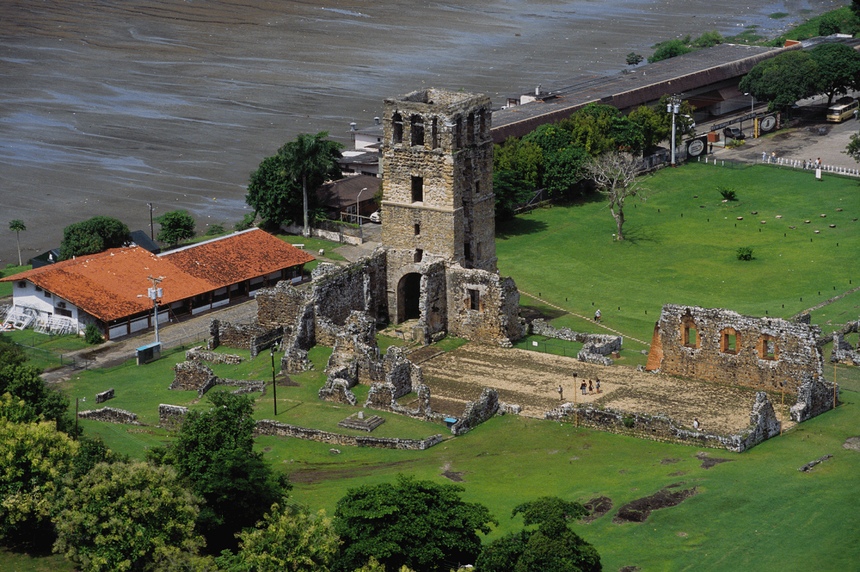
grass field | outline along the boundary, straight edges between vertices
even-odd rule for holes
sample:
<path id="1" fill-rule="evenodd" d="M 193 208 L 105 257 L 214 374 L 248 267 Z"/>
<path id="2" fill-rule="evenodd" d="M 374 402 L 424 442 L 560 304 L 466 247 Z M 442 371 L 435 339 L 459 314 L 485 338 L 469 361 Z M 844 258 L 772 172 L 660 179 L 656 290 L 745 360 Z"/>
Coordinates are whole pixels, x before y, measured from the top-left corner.
<path id="1" fill-rule="evenodd" d="M 392 481 L 398 472 L 438 482 L 450 482 L 441 473 L 460 474 L 466 500 L 484 503 L 501 522 L 490 538 L 521 528 L 522 520 L 508 518 L 515 505 L 546 494 L 583 502 L 604 495 L 614 503 L 609 513 L 589 524 L 575 523 L 575 530 L 598 549 L 607 572 L 631 565 L 650 571 L 710 571 L 859 570 L 860 555 L 860 495 L 856 494 L 860 464 L 860 452 L 842 447 L 849 437 L 860 436 L 860 369 L 825 365 L 825 375 L 843 385 L 842 406 L 741 454 L 645 441 L 515 416 L 496 417 L 466 435 L 421 452 L 351 448 L 268 436 L 257 440 L 257 448 L 295 483 L 293 497 L 299 502 L 331 512 L 348 487 Z M 583 331 L 603 331 L 587 319 L 599 305 L 605 324 L 625 334 L 625 366 L 641 363 L 634 337 L 648 342 L 662 305 L 668 302 L 727 308 L 747 314 L 788 317 L 859 286 L 860 218 L 860 188 L 855 181 L 830 177 L 818 184 L 807 174 L 757 167 L 729 170 L 697 164 L 660 172 L 645 183 L 653 190 L 647 202 L 627 207 L 629 241 L 613 241 L 614 222 L 601 201 L 538 210 L 498 227 L 497 250 L 502 275 L 512 275 L 521 290 L 540 298 L 522 297 L 522 306 L 554 317 L 553 324 Z M 114 386 L 118 397 L 108 405 L 133 410 L 150 424 L 160 402 L 205 407 L 192 392 L 167 392 L 179 352 L 151 365 L 83 373 L 65 388 L 70 395 L 90 395 Z M 324 380 L 322 370 L 330 349 L 314 348 L 315 370 L 292 378 L 299 386 L 278 386 L 279 420 L 330 430 L 354 408 L 320 404 L 315 395 Z M 86 433 L 101 436 L 117 451 L 140 457 L 146 447 L 170 441 L 170 434 L 158 428 L 84 422 Z M 613 523 L 620 506 L 675 484 L 698 493 L 679 505 L 653 512 L 644 523 Z M 860 314 L 860 291 L 812 312 L 813 320 L 828 332 Z M 373 435 L 415 437 L 445 432 L 442 426 L 384 414 L 386 421 Z M 251 363 L 219 368 L 218 376 L 243 378 L 271 376 L 268 354 Z M 573 353 L 578 346 L 536 337 L 523 341 L 524 348 L 538 340 L 547 352 Z M 717 185 L 736 188 L 740 201 L 722 204 Z M 258 401 L 256 417 L 272 417 L 271 394 Z M 741 262 L 733 255 L 739 246 L 754 247 L 754 261 Z M 826 454 L 834 455 L 807 474 L 797 468 Z M 11 561 L 0 570 L 42 570 Z M 729 460 L 704 469 L 702 458 Z"/>

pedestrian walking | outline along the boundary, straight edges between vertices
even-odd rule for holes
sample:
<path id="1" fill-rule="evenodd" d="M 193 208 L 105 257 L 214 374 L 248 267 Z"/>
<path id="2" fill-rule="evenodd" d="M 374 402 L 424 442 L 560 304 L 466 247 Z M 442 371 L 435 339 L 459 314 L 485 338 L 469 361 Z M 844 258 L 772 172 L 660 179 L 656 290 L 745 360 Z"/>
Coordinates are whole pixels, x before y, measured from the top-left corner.
<path id="1" fill-rule="evenodd" d="M 695 430 L 698 431 L 701 429 L 701 426 L 697 418 L 694 418 L 694 420 L 693 425 Z"/>
<path id="2" fill-rule="evenodd" d="M 563 389 L 562 385 L 560 385 L 558 386 L 558 390 L 559 396 L 561 401 L 563 401 Z"/>
<path id="3" fill-rule="evenodd" d="M 598 323 L 600 322 L 601 317 L 601 313 L 600 309 L 597 309 L 594 316 L 594 321 Z"/>
<path id="4" fill-rule="evenodd" d="M 594 388 L 592 380 L 589 379 L 588 390 L 590 395 L 594 393 Z"/>
<path id="5" fill-rule="evenodd" d="M 595 385 L 597 393 L 599 394 L 601 393 L 600 382 L 599 378 L 595 378 Z"/>
<path id="6" fill-rule="evenodd" d="M 581 388 L 582 395 L 587 395 L 587 385 L 585 380 L 583 379 L 581 383 L 580 390 Z"/>

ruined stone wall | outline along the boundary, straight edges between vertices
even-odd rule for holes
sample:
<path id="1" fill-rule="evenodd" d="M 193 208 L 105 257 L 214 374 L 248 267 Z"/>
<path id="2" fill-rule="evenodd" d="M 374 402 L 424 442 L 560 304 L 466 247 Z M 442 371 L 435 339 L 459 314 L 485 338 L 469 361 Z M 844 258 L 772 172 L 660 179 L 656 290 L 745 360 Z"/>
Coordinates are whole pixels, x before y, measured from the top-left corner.
<path id="1" fill-rule="evenodd" d="M 703 380 L 770 390 L 780 390 L 779 382 L 785 381 L 787 391 L 796 392 L 806 378 L 821 379 L 823 374 L 823 355 L 817 343 L 820 327 L 776 318 L 745 316 L 729 310 L 667 304 L 663 308 L 658 325 L 663 358 L 659 368 L 662 373 Z"/>
<path id="2" fill-rule="evenodd" d="M 81 411 L 78 414 L 78 418 L 105 422 L 124 424 L 139 424 L 135 413 L 120 409 L 109 407 L 105 407 L 100 409 Z"/>
<path id="3" fill-rule="evenodd" d="M 357 403 L 357 398 L 350 388 L 352 387 L 349 380 L 339 377 L 332 377 L 330 376 L 322 388 L 318 392 L 319 399 L 323 401 L 355 406 Z"/>
<path id="4" fill-rule="evenodd" d="M 339 375 L 348 379 L 351 387 L 358 383 L 363 383 L 367 384 L 378 381 L 382 381 L 385 377 L 385 371 L 379 356 L 379 351 L 376 339 L 376 322 L 366 314 L 354 311 L 337 335 L 332 354 L 329 359 L 325 372 L 331 374 L 336 371 L 341 371 Z"/>
<path id="5" fill-rule="evenodd" d="M 102 403 L 115 397 L 115 390 L 112 388 L 107 390 L 96 395 L 95 403 L 99 404 Z"/>
<path id="6" fill-rule="evenodd" d="M 508 277 L 504 278 L 495 273 L 478 270 L 468 270 L 457 267 L 452 267 L 447 270 L 448 313 L 448 333 L 469 340 L 510 346 L 511 342 L 522 337 L 525 332 L 524 323 L 519 320 L 519 294 L 513 280 Z"/>
<path id="7" fill-rule="evenodd" d="M 186 361 L 206 362 L 210 363 L 236 365 L 240 364 L 245 359 L 240 356 L 232 354 L 225 354 L 204 350 L 201 345 L 187 350 L 185 356 Z M 213 319 L 213 322 L 218 321 Z"/>
<path id="8" fill-rule="evenodd" d="M 343 326 L 353 311 L 366 312 L 373 320 L 386 319 L 388 314 L 386 292 L 386 255 L 384 251 L 378 250 L 370 257 L 362 259 L 352 265 L 328 272 L 314 280 L 312 284 L 312 299 L 314 306 L 316 344 L 334 347 L 337 333 Z"/>
<path id="9" fill-rule="evenodd" d="M 160 404 L 158 412 L 159 414 L 159 426 L 167 428 L 175 428 L 182 424 L 183 421 L 188 412 L 188 408 L 180 406 L 165 404 Z"/>
<path id="10" fill-rule="evenodd" d="M 531 333 L 551 338 L 558 339 L 586 344 L 589 343 L 594 345 L 593 352 L 606 356 L 612 353 L 621 351 L 622 347 L 622 340 L 621 336 L 614 335 L 596 334 L 576 332 L 567 327 L 557 328 L 551 324 L 542 319 L 538 318 L 531 322 L 530 327 Z"/>
<path id="11" fill-rule="evenodd" d="M 494 416 L 499 410 L 498 392 L 494 389 L 488 388 L 484 388 L 480 397 L 475 401 L 468 403 L 461 418 L 451 427 L 452 434 L 459 436 L 471 430 L 480 424 Z"/>
<path id="12" fill-rule="evenodd" d="M 337 445 L 390 449 L 413 450 L 425 450 L 443 441 L 444 437 L 440 435 L 435 435 L 426 439 L 417 440 L 413 439 L 385 438 L 345 435 L 290 425 L 268 420 L 261 420 L 256 422 L 255 436 L 270 435 L 302 439 Z"/>
<path id="13" fill-rule="evenodd" d="M 724 449 L 739 453 L 751 448 L 765 440 L 779 434 L 780 424 L 765 392 L 757 392 L 756 399 L 750 413 L 750 426 L 737 435 L 719 435 L 688 429 L 668 416 L 643 414 L 608 408 L 604 409 L 596 408 L 590 405 L 577 405 L 567 403 L 545 414 L 545 419 L 574 423 L 597 430 L 649 440 Z"/>
<path id="14" fill-rule="evenodd" d="M 217 384 L 217 378 L 214 374 L 209 366 L 203 363 L 194 361 L 186 361 L 178 363 L 174 366 L 175 377 L 168 389 L 173 390 L 197 391 L 198 397 L 202 397 L 209 390 Z"/>
<path id="15" fill-rule="evenodd" d="M 834 408 L 834 397 L 838 405 L 839 389 L 837 384 L 808 376 L 801 385 L 797 394 L 797 403 L 790 408 L 790 416 L 792 420 L 800 423 Z"/>
<path id="16" fill-rule="evenodd" d="M 256 291 L 255 297 L 258 305 L 257 320 L 258 326 L 266 330 L 281 326 L 286 327 L 293 325 L 302 307 L 308 302 L 309 294 L 292 286 L 287 280 L 278 283 L 272 288 L 262 288 Z"/>
<path id="17" fill-rule="evenodd" d="M 315 329 L 314 308 L 313 304 L 309 302 L 297 311 L 297 318 L 289 334 L 283 341 L 281 347 L 285 354 L 281 359 L 281 370 L 289 374 L 297 374 L 307 370 L 310 366 L 308 352 L 316 343 Z"/>

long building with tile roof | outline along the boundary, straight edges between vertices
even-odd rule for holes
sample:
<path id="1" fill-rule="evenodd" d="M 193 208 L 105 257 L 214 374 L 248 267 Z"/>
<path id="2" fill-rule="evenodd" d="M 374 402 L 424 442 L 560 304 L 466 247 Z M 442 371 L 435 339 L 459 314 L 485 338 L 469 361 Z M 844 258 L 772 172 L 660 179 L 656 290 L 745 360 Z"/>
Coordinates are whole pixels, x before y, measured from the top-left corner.
<path id="1" fill-rule="evenodd" d="M 90 323 L 97 324 L 108 340 L 143 330 L 153 325 L 153 305 L 147 293 L 155 278 L 163 294 L 159 299 L 159 323 L 176 320 L 246 298 L 259 288 L 273 285 L 281 280 L 301 278 L 304 264 L 314 260 L 312 256 L 258 229 L 252 229 L 157 255 L 139 247 L 118 248 L 49 265 L 4 278 L 4 282 L 13 282 L 13 308 L 7 321 L 20 325 L 29 321 L 42 323 L 46 329 L 78 331 Z"/>

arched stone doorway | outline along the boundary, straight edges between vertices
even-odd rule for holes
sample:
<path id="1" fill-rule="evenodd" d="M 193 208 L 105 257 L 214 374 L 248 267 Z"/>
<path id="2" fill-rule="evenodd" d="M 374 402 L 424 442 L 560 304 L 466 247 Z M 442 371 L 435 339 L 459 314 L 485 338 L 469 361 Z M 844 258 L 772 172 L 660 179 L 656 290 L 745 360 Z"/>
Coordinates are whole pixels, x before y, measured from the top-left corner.
<path id="1" fill-rule="evenodd" d="M 419 308 L 420 296 L 421 274 L 417 273 L 408 273 L 403 276 L 398 283 L 397 294 L 397 324 L 407 320 L 420 318 Z"/>

